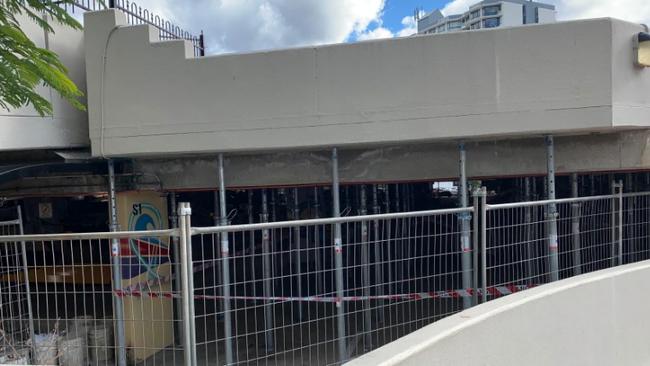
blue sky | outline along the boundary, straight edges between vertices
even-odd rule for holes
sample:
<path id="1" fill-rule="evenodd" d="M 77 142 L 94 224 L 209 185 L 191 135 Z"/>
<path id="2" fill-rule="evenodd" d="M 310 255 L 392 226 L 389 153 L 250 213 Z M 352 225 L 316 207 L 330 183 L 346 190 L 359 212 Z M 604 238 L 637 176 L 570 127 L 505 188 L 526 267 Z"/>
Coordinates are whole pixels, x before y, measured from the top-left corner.
<path id="1" fill-rule="evenodd" d="M 255 51 L 282 48 L 317 45 L 410 35 L 416 32 L 412 17 L 414 10 L 419 7 L 428 12 L 437 7 L 448 13 L 461 13 L 478 0 L 183 0 L 135 0 L 141 5 L 194 33 L 204 30 L 209 54 Z M 650 0 L 540 0 L 556 6 L 558 20 L 604 17 L 613 17 L 639 23 L 650 23 Z"/>
<path id="2" fill-rule="evenodd" d="M 427 12 L 437 8 L 442 8 L 446 5 L 447 1 L 437 0 L 386 0 L 382 18 L 383 26 L 395 33 L 399 32 L 403 28 L 402 21 L 403 17 L 413 15 L 416 8 L 422 8 Z M 378 25 L 374 24 L 370 27 L 375 27 Z"/>

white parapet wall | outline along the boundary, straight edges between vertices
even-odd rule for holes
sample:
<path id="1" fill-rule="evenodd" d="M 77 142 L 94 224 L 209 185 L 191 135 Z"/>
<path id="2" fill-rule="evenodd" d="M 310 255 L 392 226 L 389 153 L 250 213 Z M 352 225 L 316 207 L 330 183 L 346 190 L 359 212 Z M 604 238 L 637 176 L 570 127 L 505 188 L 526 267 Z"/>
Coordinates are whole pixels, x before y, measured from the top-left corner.
<path id="1" fill-rule="evenodd" d="M 550 284 L 495 300 L 446 318 L 350 362 L 347 366 L 434 365 L 474 366 L 547 365 L 595 366 L 602 365 L 633 366 L 650 364 L 650 319 L 648 312 L 650 305 L 650 261 L 639 263 L 588 274 Z"/>
<path id="2" fill-rule="evenodd" d="M 225 152 L 253 152 L 257 151 L 396 144 L 430 141 L 514 137 L 535 134 L 587 134 L 650 126 L 650 71 L 635 68 L 632 55 L 632 37 L 644 27 L 612 19 L 601 19 L 375 41 L 288 50 L 194 58 L 190 44 L 181 41 L 161 42 L 151 26 L 127 26 L 125 17 L 117 10 L 86 13 L 85 43 L 92 151 L 95 156 L 149 156 Z"/>

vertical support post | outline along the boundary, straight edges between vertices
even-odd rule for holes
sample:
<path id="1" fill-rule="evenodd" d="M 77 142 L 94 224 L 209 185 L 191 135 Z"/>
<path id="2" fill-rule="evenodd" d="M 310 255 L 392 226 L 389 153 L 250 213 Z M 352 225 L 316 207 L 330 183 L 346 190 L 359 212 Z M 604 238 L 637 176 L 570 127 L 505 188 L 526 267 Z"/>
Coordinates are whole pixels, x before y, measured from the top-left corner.
<path id="1" fill-rule="evenodd" d="M 479 196 L 481 199 L 480 210 L 481 208 L 481 229 L 480 227 L 481 235 L 481 281 L 482 285 L 481 286 L 481 302 L 484 303 L 487 301 L 488 292 L 487 294 L 487 224 L 488 226 L 487 217 L 487 191 L 486 187 L 482 187 L 480 191 Z"/>
<path id="2" fill-rule="evenodd" d="M 473 229 L 472 248 L 473 246 L 472 255 L 472 265 L 473 269 L 472 278 L 472 305 L 475 306 L 479 304 L 478 295 L 478 286 L 479 250 L 479 197 L 476 191 L 473 195 L 473 208 L 472 219 Z"/>
<path id="3" fill-rule="evenodd" d="M 532 284 L 536 275 L 534 270 L 535 248 L 535 244 L 533 241 L 533 229 L 531 228 L 532 218 L 530 205 L 524 208 L 525 236 L 527 245 L 526 252 L 527 257 L 526 262 L 526 277 L 528 278 L 528 282 Z M 531 177 L 524 177 L 524 201 L 528 202 L 532 201 L 531 182 Z"/>
<path id="4" fill-rule="evenodd" d="M 472 251 L 470 237 L 470 222 L 471 214 L 464 212 L 458 215 L 461 228 L 461 238 L 460 247 L 461 251 L 462 281 L 463 290 L 469 290 L 472 286 L 472 274 L 471 261 Z M 468 207 L 468 195 L 466 169 L 466 152 L 464 143 L 459 143 L 459 176 L 460 180 L 459 189 L 459 206 L 464 208 Z M 463 309 L 471 308 L 471 298 L 467 297 L 463 297 Z"/>
<path id="5" fill-rule="evenodd" d="M 316 290 L 317 294 L 321 295 L 323 290 L 322 277 L 322 268 L 323 268 L 321 252 L 321 234 L 319 225 L 314 225 L 314 238 L 315 256 L 314 260 L 315 262 L 315 266 Z M 313 206 L 314 214 L 314 218 L 316 219 L 320 218 L 319 187 L 314 187 L 313 191 L 314 195 Z"/>
<path id="6" fill-rule="evenodd" d="M 190 224 L 191 209 L 190 204 L 186 202 L 181 202 L 178 209 L 180 233 L 180 256 L 181 278 L 182 284 L 181 291 L 183 330 L 184 361 L 185 365 L 189 365 L 193 366 L 197 365 L 196 354 L 196 346 L 194 326 L 195 322 L 194 307 L 194 299 L 192 261 L 191 232 L 191 222 Z"/>
<path id="7" fill-rule="evenodd" d="M 122 298 L 114 295 L 113 298 L 114 315 L 116 323 L 115 326 L 117 352 L 116 359 L 118 366 L 126 366 L 126 345 L 124 323 L 124 311 Z M 111 241 L 112 280 L 114 294 L 122 292 L 122 286 L 120 244 L 118 238 L 113 238 Z M 109 195 L 110 215 L 110 220 L 111 232 L 118 232 L 115 182 L 114 161 L 109 158 L 108 163 Z"/>
<path id="8" fill-rule="evenodd" d="M 558 245 L 558 240 L 557 221 L 558 215 L 556 203 L 551 202 L 548 206 L 547 211 L 547 220 L 549 259 L 550 269 L 550 281 L 553 282 L 559 279 Z M 548 200 L 556 200 L 555 187 L 555 165 L 554 142 L 553 136 L 550 135 L 545 137 L 547 154 L 547 180 Z"/>
<path id="9" fill-rule="evenodd" d="M 374 270 L 376 295 L 380 297 L 383 293 L 382 288 L 383 277 L 382 268 L 382 253 L 379 235 L 379 220 L 373 220 L 373 234 L 374 256 Z M 378 189 L 377 185 L 373 185 L 372 195 L 373 209 L 373 214 L 377 215 L 380 214 L 380 208 L 378 200 Z M 383 311 L 378 314 L 381 318 L 383 315 Z M 380 300 L 380 305 L 383 305 L 383 301 Z"/>
<path id="10" fill-rule="evenodd" d="M 294 252 L 294 258 L 296 273 L 296 288 L 297 286 L 296 296 L 301 297 L 302 295 L 302 272 L 301 233 L 301 229 L 299 225 L 294 225 L 294 236 L 293 241 L 295 246 L 293 250 Z M 293 188 L 293 219 L 297 221 L 300 217 L 299 197 L 297 188 Z M 304 319 L 303 306 L 302 302 L 297 302 L 298 312 L 298 320 L 302 321 Z"/>
<path id="11" fill-rule="evenodd" d="M 338 346 L 339 360 L 342 364 L 348 359 L 346 339 L 345 318 L 345 304 L 341 300 L 344 296 L 343 258 L 343 253 L 341 224 L 336 222 L 334 231 L 335 271 L 337 302 L 336 300 L 337 316 Z M 332 189 L 333 211 L 333 217 L 337 218 L 340 217 L 340 186 L 338 168 L 338 153 L 337 148 L 332 148 Z"/>
<path id="12" fill-rule="evenodd" d="M 386 228 L 386 248 L 385 252 L 386 262 L 387 276 L 387 280 L 385 284 L 386 289 L 385 293 L 391 293 L 391 287 L 393 284 L 392 267 L 392 259 L 391 261 L 392 254 L 391 239 L 392 235 L 391 230 L 392 229 L 391 220 L 386 220 L 385 226 Z M 390 185 L 386 183 L 385 188 L 385 203 L 386 213 L 391 213 L 390 189 Z"/>
<path id="13" fill-rule="evenodd" d="M 262 229 L 262 236 L 263 268 L 263 276 L 264 280 L 263 289 L 263 296 L 269 299 L 272 295 L 271 253 L 269 229 Z M 274 321 L 272 309 L 272 303 L 264 303 L 265 337 L 265 344 L 267 352 L 271 353 L 274 349 L 274 336 L 273 331 L 274 325 Z M 261 223 L 266 223 L 269 221 L 269 217 L 267 199 L 267 189 L 262 189 L 262 211 L 260 219 Z"/>
<path id="14" fill-rule="evenodd" d="M 574 275 L 579 275 L 582 273 L 581 268 L 581 240 L 580 227 L 581 205 L 578 201 L 572 204 L 572 226 L 573 259 Z M 576 198 L 579 197 L 578 181 L 578 177 L 577 173 L 572 173 L 571 177 L 572 197 Z"/>
<path id="15" fill-rule="evenodd" d="M 27 305 L 28 318 L 29 336 L 31 341 L 30 343 L 32 354 L 35 354 L 35 345 L 34 341 L 35 337 L 34 326 L 33 309 L 32 305 L 31 296 L 28 265 L 27 258 L 26 242 L 23 240 L 21 243 L 21 256 L 23 273 L 23 277 L 25 289 L 25 293 Z M 18 226 L 19 231 L 19 235 L 23 236 L 24 232 L 22 214 L 21 206 L 17 206 Z"/>
<path id="16" fill-rule="evenodd" d="M 221 237 L 221 252 L 223 261 L 222 266 L 223 292 L 224 300 L 223 299 L 224 321 L 224 336 L 226 352 L 226 364 L 232 364 L 234 361 L 233 352 L 232 327 L 230 295 L 229 241 L 228 232 L 222 232 Z M 223 154 L 219 154 L 219 179 L 220 209 L 221 225 L 226 227 L 227 223 L 226 203 L 226 195 L 224 173 L 224 163 Z"/>
<path id="17" fill-rule="evenodd" d="M 370 350 L 372 347 L 372 329 L 370 305 L 369 297 L 371 296 L 370 289 L 370 266 L 369 262 L 370 254 L 368 227 L 368 221 L 361 221 L 361 256 L 363 296 L 366 298 L 363 303 L 364 311 L 364 347 L 366 351 Z M 366 185 L 361 185 L 359 199 L 360 205 L 359 216 L 367 216 L 367 198 Z"/>
<path id="18" fill-rule="evenodd" d="M 623 259 L 623 186 L 623 181 L 618 181 L 618 191 L 617 195 L 618 207 L 618 235 L 617 239 L 618 243 L 618 264 L 619 266 L 624 264 Z"/>
<path id="19" fill-rule="evenodd" d="M 630 255 L 628 258 L 628 263 L 635 262 L 634 253 L 637 253 L 636 242 L 634 230 L 636 227 L 635 223 L 636 201 L 636 197 L 629 197 L 626 219 L 627 226 L 621 226 L 626 230 L 622 233 L 628 238 L 628 248 Z M 635 180 L 632 173 L 628 173 L 627 172 L 622 190 L 628 193 L 635 192 Z M 623 211 L 625 208 L 623 202 L 621 202 L 620 204 L 621 216 Z"/>
<path id="20" fill-rule="evenodd" d="M 181 268 L 180 270 L 181 263 L 179 241 L 179 237 L 175 236 L 172 239 L 172 245 L 174 264 L 174 272 L 173 291 L 176 293 L 181 293 L 182 287 Z M 172 191 L 169 196 L 171 216 L 171 227 L 175 229 L 179 227 L 177 200 L 176 194 Z M 175 314 L 178 320 L 182 320 L 182 312 L 183 306 L 181 298 L 175 298 Z M 177 322 L 174 322 L 177 337 L 176 342 L 177 345 L 182 345 L 182 340 L 184 336 L 182 327 L 178 326 Z"/>
<path id="21" fill-rule="evenodd" d="M 255 254 L 255 230 L 250 230 L 248 234 L 249 239 L 250 255 L 250 278 L 251 292 L 255 297 L 256 289 L 256 277 Z M 247 192 L 247 202 L 248 224 L 254 224 L 253 207 L 253 192 L 249 189 Z"/>

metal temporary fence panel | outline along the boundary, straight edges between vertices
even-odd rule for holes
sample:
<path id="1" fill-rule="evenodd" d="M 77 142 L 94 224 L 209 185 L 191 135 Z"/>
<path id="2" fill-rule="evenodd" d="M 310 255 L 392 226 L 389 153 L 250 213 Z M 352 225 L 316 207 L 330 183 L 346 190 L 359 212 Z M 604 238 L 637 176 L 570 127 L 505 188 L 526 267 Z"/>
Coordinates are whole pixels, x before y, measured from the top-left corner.
<path id="1" fill-rule="evenodd" d="M 33 335 L 33 319 L 31 315 L 31 306 L 27 283 L 25 279 L 25 244 L 21 241 L 13 241 L 0 246 L 0 356 L 6 354 L 11 355 L 15 350 L 14 344 L 24 348 L 28 345 L 28 341 Z M 14 207 L 0 209 L 3 219 L 0 223 L 0 236 L 23 234 L 22 220 L 20 207 Z M 10 220 L 3 220 L 10 217 Z"/>
<path id="2" fill-rule="evenodd" d="M 461 289 L 462 281 L 459 214 L 471 214 L 474 208 L 351 217 L 194 229 L 193 245 L 197 351 L 199 364 L 220 364 L 224 362 L 227 347 L 231 347 L 235 364 L 294 364 L 324 365 L 341 363 L 338 347 L 341 333 L 337 325 L 338 307 L 344 307 L 346 359 L 358 356 L 462 309 L 462 297 L 472 292 Z M 344 285 L 343 294 L 337 292 L 335 277 L 336 273 L 334 231 L 335 224 L 341 224 Z M 224 261 L 229 261 L 231 284 L 224 285 L 221 276 Z M 228 235 L 230 245 L 226 256 L 219 244 L 221 235 Z M 225 302 L 230 302 L 232 324 L 224 324 Z M 230 326 L 233 337 L 226 340 L 224 327 Z M 226 286 L 230 287 L 229 298 L 224 295 Z"/>
<path id="3" fill-rule="evenodd" d="M 180 291 L 172 285 L 173 277 L 165 267 L 177 266 L 178 261 L 168 249 L 173 237 L 178 237 L 178 230 L 159 231 L 47 235 L 19 235 L 15 232 L 2 232 L 9 236 L 0 236 L 0 252 L 3 260 L 1 277 L 3 309 L 10 305 L 4 297 L 7 286 L 11 286 L 13 296 L 31 299 L 32 313 L 14 311 L 9 318 L 2 314 L 3 326 L 10 322 L 21 326 L 33 318 L 35 336 L 33 342 L 26 342 L 25 336 L 3 333 L 4 341 L 10 344 L 11 351 L 0 356 L 19 358 L 32 343 L 31 361 L 35 364 L 83 364 L 100 365 L 113 364 L 116 350 L 115 327 L 124 327 L 127 338 L 126 347 L 130 359 L 144 365 L 177 365 L 183 363 L 179 317 L 172 314 L 178 310 L 172 305 L 174 297 L 180 297 Z M 111 268 L 111 239 L 120 240 L 120 260 L 123 279 L 137 279 L 136 281 L 124 282 L 121 290 L 116 290 L 112 283 Z M 121 323 L 114 318 L 113 297 L 122 297 L 125 317 Z M 16 243 L 25 243 L 27 261 L 19 262 L 15 253 Z M 144 293 L 155 293 L 163 296 L 148 296 Z M 15 285 L 21 280 L 29 286 Z"/>

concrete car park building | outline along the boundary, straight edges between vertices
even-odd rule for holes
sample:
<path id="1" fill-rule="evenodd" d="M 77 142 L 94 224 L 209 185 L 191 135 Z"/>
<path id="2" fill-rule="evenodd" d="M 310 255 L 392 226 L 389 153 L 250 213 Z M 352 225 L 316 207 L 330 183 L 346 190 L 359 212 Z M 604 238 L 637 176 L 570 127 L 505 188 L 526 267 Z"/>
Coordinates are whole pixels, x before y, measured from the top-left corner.
<path id="1" fill-rule="evenodd" d="M 548 301 L 572 301 L 563 280 L 580 275 L 595 276 L 574 283 L 600 287 L 630 276 L 624 266 L 600 277 L 600 270 L 649 259 L 650 181 L 650 69 L 646 67 L 647 29 L 641 25 L 608 18 L 498 28 L 479 32 L 449 32 L 396 39 L 204 57 L 203 41 L 119 0 L 109 9 L 85 8 L 83 32 L 61 31 L 51 35 L 28 28 L 30 37 L 60 54 L 76 83 L 86 90 L 88 113 L 73 110 L 44 89 L 54 104 L 54 117 L 42 119 L 29 110 L 5 112 L 0 118 L 6 128 L 0 139 L 0 235 L 1 326 L 12 346 L 38 355 L 35 339 L 81 342 L 60 352 L 88 358 L 93 364 L 330 364 L 342 364 L 424 327 L 408 339 L 440 333 L 442 325 L 426 326 L 451 315 L 443 332 L 458 324 L 460 317 L 509 303 L 508 298 L 469 308 L 495 298 L 538 286 L 535 299 L 562 292 Z M 529 20 L 527 6 L 549 7 L 526 1 L 484 2 L 469 11 L 497 7 L 502 17 L 513 3 Z M 415 363 L 429 351 L 410 352 L 401 341 L 387 348 Z M 455 193 L 434 189 L 440 181 L 457 181 Z M 383 351 L 358 360 L 363 364 L 387 355 Z M 598 323 L 598 331 L 617 328 Z M 522 293 L 510 301 L 528 301 Z M 647 272 L 642 263 L 634 272 Z"/>

